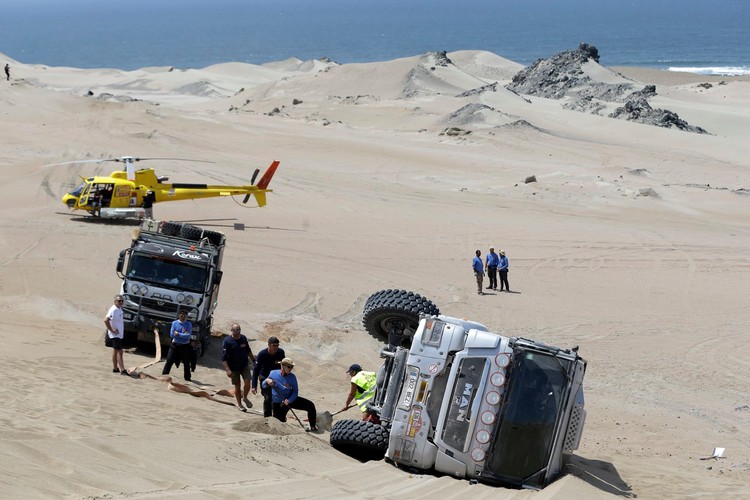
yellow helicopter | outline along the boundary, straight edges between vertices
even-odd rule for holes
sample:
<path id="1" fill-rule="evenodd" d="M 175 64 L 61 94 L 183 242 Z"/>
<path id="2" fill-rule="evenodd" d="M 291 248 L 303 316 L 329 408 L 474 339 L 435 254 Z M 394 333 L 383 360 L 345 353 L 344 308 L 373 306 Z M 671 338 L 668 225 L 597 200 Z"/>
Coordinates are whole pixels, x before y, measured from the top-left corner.
<path id="1" fill-rule="evenodd" d="M 150 168 L 135 170 L 134 163 L 144 160 L 164 160 L 197 161 L 171 158 L 143 158 L 124 156 L 126 157 L 68 162 L 64 164 L 113 161 L 124 163 L 124 169 L 112 172 L 109 176 L 98 176 L 83 178 L 83 182 L 72 191 L 63 196 L 62 201 L 65 205 L 74 210 L 83 210 L 95 217 L 112 218 L 151 217 L 151 206 L 156 203 L 212 197 L 245 195 L 242 203 L 246 204 L 253 195 L 259 207 L 266 206 L 266 193 L 273 191 L 267 187 L 281 162 L 273 161 L 256 185 L 255 180 L 261 169 L 256 169 L 252 176 L 250 185 L 233 186 L 227 185 L 213 185 L 190 183 L 167 183 L 168 177 L 157 177 L 154 170 Z"/>

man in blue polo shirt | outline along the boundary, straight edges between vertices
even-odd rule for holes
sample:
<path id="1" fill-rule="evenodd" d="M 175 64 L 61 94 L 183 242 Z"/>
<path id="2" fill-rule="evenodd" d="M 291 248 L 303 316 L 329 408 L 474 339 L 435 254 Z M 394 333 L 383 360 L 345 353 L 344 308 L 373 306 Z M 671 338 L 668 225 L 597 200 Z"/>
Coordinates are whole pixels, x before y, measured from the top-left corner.
<path id="1" fill-rule="evenodd" d="M 474 272 L 477 283 L 478 291 L 479 296 L 484 294 L 482 288 L 484 273 L 484 267 L 481 258 L 481 251 L 476 249 L 475 256 L 472 262 L 472 268 Z"/>
<path id="2" fill-rule="evenodd" d="M 292 372 L 294 365 L 293 361 L 289 358 L 284 358 L 281 362 L 281 368 L 278 370 L 273 370 L 269 375 L 262 383 L 262 387 L 272 389 L 272 406 L 273 416 L 283 422 L 287 421 L 286 415 L 292 409 L 299 409 L 307 412 L 311 432 L 317 430 L 316 419 L 317 417 L 316 408 L 313 402 L 298 395 L 298 385 L 296 377 Z"/>
<path id="3" fill-rule="evenodd" d="M 183 364 L 184 376 L 184 381 L 191 381 L 191 363 L 193 350 L 191 345 L 192 327 L 191 323 L 187 318 L 187 313 L 184 309 L 178 312 L 178 319 L 171 324 L 170 335 L 172 339 L 172 343 L 169 350 L 165 366 L 161 375 L 169 375 L 172 365 L 179 361 Z"/>
<path id="4" fill-rule="evenodd" d="M 497 288 L 497 272 L 499 261 L 499 257 L 495 250 L 494 246 L 489 246 L 489 252 L 486 257 L 485 269 L 487 273 L 489 280 L 489 286 L 486 288 L 496 290 Z"/>

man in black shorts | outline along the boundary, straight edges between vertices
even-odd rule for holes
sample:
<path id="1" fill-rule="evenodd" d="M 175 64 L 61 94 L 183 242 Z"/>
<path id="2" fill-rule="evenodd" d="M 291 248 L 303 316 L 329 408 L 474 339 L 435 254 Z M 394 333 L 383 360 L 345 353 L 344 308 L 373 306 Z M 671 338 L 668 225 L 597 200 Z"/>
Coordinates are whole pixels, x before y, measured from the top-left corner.
<path id="1" fill-rule="evenodd" d="M 129 375 L 125 369 L 123 358 L 122 342 L 124 337 L 124 322 L 122 310 L 123 300 L 123 296 L 118 294 L 114 298 L 114 303 L 110 308 L 104 319 L 104 323 L 107 328 L 106 334 L 113 350 L 112 359 L 114 373 L 120 373 L 124 375 Z"/>

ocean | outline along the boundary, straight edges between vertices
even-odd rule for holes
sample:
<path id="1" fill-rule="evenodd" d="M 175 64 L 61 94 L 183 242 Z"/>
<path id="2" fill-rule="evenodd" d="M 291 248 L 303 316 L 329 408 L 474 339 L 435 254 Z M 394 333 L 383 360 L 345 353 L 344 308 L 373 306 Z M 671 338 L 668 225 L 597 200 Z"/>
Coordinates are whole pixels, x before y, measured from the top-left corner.
<path id="1" fill-rule="evenodd" d="M 636 66 L 710 74 L 735 75 L 750 74 L 750 0 L 312 0 L 3 0 L 0 52 L 22 63 L 85 68 L 117 68 L 127 70 L 153 66 L 174 66 L 180 68 L 199 68 L 223 62 L 242 62 L 258 64 L 295 57 L 304 60 L 326 57 L 340 63 L 383 61 L 435 51 L 486 50 L 525 65 L 586 42 L 599 48 L 600 62 L 606 66 Z"/>

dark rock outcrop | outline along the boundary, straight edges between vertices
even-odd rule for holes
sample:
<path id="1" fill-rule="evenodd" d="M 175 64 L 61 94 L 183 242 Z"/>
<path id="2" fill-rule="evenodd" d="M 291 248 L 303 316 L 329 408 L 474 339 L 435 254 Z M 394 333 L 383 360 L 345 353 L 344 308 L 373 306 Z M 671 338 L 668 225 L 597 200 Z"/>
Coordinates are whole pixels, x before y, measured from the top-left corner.
<path id="1" fill-rule="evenodd" d="M 666 128 L 670 128 L 674 127 L 684 131 L 704 134 L 708 132 L 700 127 L 691 125 L 687 122 L 679 118 L 677 114 L 671 111 L 657 108 L 652 108 L 645 98 L 635 98 L 626 102 L 624 106 L 617 108 L 614 112 L 609 114 L 609 117 L 627 120 Z"/>
<path id="2" fill-rule="evenodd" d="M 679 118 L 677 114 L 668 110 L 654 109 L 646 101 L 657 94 L 655 85 L 646 85 L 643 89 L 635 91 L 632 83 L 606 83 L 594 80 L 584 72 L 583 65 L 591 61 L 599 63 L 599 54 L 597 48 L 583 42 L 576 50 L 563 51 L 547 59 L 540 59 L 514 76 L 511 83 L 505 87 L 509 90 L 517 93 L 552 99 L 567 99 L 563 106 L 566 109 L 600 115 L 607 107 L 607 103 L 625 103 L 607 116 L 668 128 L 673 127 L 686 131 L 700 133 L 707 133 L 703 128 L 691 125 Z"/>

